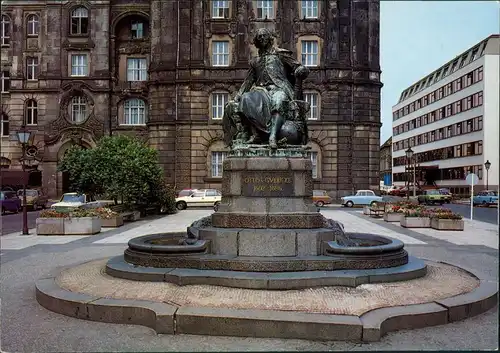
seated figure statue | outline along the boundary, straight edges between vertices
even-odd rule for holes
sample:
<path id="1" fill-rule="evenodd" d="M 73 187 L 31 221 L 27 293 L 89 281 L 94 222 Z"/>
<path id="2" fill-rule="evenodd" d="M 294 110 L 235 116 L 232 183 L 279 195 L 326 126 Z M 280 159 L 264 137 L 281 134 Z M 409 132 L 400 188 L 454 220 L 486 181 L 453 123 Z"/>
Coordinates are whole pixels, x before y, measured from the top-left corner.
<path id="1" fill-rule="evenodd" d="M 306 115 L 309 110 L 309 104 L 302 99 L 302 81 L 309 75 L 309 70 L 297 61 L 289 50 L 274 47 L 274 36 L 268 29 L 258 29 L 253 42 L 258 50 L 258 56 L 252 59 L 246 78 L 233 100 L 228 102 L 225 108 L 223 119 L 224 139 L 228 147 L 237 144 L 268 144 L 272 148 L 285 145 L 306 145 L 308 136 Z"/>

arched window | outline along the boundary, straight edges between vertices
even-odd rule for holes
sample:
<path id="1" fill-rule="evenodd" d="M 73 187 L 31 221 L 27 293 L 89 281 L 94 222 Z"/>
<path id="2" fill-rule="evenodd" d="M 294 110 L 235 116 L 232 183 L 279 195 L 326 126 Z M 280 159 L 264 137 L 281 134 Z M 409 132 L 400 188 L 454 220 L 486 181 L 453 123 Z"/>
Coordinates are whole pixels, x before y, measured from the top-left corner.
<path id="1" fill-rule="evenodd" d="M 38 115 L 38 110 L 37 103 L 35 100 L 31 99 L 26 102 L 25 109 L 25 119 L 26 125 L 37 125 Z"/>
<path id="2" fill-rule="evenodd" d="M 9 128 L 9 119 L 7 115 L 8 114 L 2 113 L 1 118 L 1 127 L 0 125 L 1 131 L 0 130 L 1 136 L 9 136 L 10 133 Z"/>
<path id="3" fill-rule="evenodd" d="M 1 46 L 9 46 L 10 44 L 10 39 L 11 29 L 10 27 L 11 23 L 10 18 L 6 15 L 2 15 L 1 18 L 1 29 L 0 27 Z"/>
<path id="4" fill-rule="evenodd" d="M 32 14 L 28 16 L 27 21 L 27 35 L 30 36 L 38 36 L 39 32 L 39 19 L 38 15 L 34 14 Z"/>
<path id="5" fill-rule="evenodd" d="M 76 123 L 80 123 L 84 121 L 86 119 L 87 115 L 87 101 L 85 97 L 83 96 L 74 96 L 71 101 L 71 122 Z"/>
<path id="6" fill-rule="evenodd" d="M 84 7 L 78 7 L 73 9 L 71 13 L 71 35 L 84 35 L 88 34 L 89 20 L 88 9 Z"/>
<path id="7" fill-rule="evenodd" d="M 147 116 L 146 110 L 146 106 L 145 102 L 141 99 L 135 98 L 127 100 L 124 104 L 124 112 L 123 125 L 142 125 L 146 124 Z"/>

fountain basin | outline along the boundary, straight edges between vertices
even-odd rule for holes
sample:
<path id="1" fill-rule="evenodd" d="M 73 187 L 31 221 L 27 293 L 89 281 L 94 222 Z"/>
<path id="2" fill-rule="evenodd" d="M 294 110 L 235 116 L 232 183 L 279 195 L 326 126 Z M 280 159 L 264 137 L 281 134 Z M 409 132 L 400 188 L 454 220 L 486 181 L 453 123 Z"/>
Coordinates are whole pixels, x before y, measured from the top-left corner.
<path id="1" fill-rule="evenodd" d="M 191 244 L 179 244 L 185 237 L 185 233 L 171 233 L 169 234 L 161 233 L 159 234 L 155 234 L 143 236 L 131 239 L 128 243 L 129 249 L 140 253 L 165 254 L 175 255 L 176 254 L 194 254 L 205 253 L 210 250 L 209 246 L 210 242 L 205 240 L 196 240 Z"/>

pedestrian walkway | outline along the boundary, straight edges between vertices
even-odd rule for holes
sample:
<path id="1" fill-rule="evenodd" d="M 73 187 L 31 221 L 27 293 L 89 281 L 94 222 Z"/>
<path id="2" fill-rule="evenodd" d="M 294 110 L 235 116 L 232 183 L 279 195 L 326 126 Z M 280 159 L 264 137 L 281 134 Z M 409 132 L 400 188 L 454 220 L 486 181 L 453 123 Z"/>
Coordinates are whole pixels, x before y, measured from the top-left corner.
<path id="1" fill-rule="evenodd" d="M 214 211 L 210 208 L 201 210 L 195 209 L 191 210 L 189 209 L 151 221 L 144 220 L 136 222 L 138 226 L 134 228 L 112 236 L 93 242 L 96 244 L 126 244 L 130 239 L 141 236 L 150 234 L 165 233 L 186 232 L 188 226 L 195 221 L 203 217 L 209 216 Z"/>

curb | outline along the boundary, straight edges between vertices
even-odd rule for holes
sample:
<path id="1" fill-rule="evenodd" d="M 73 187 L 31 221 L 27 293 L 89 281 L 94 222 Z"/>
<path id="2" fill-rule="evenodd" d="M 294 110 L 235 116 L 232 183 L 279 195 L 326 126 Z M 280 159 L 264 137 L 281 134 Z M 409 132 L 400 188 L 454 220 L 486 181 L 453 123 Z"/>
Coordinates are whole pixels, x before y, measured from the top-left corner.
<path id="1" fill-rule="evenodd" d="M 373 310 L 358 316 L 263 310 L 252 310 L 198 307 L 180 307 L 164 303 L 138 300 L 124 300 L 95 297 L 62 289 L 58 286 L 54 277 L 41 279 L 36 282 L 36 298 L 39 304 L 50 311 L 76 318 L 107 323 L 142 325 L 153 329 L 159 334 L 183 334 L 275 338 L 289 338 L 313 340 L 359 341 L 370 342 L 379 341 L 386 333 L 406 329 L 414 329 L 445 324 L 481 314 L 496 306 L 498 299 L 498 282 L 483 279 L 473 274 L 480 279 L 480 285 L 471 292 L 423 304 L 382 308 Z"/>

